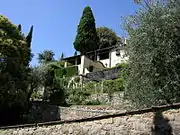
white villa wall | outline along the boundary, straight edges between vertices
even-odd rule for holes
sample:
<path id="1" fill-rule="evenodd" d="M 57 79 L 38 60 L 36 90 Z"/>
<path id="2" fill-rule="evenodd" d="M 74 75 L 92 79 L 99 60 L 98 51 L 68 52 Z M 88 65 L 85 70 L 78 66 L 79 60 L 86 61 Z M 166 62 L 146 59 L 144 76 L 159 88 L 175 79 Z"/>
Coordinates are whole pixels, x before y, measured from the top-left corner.
<path id="1" fill-rule="evenodd" d="M 84 70 L 84 74 L 90 73 L 88 69 L 86 67 Z"/>
<path id="2" fill-rule="evenodd" d="M 82 73 L 81 72 L 81 64 L 77 65 L 78 67 L 78 74 Z"/>
<path id="3" fill-rule="evenodd" d="M 84 56 L 81 56 L 81 63 L 79 67 L 78 66 L 79 70 L 78 68 L 79 71 L 79 74 L 83 74 L 84 72 L 84 65 L 85 61 Z"/>
<path id="4" fill-rule="evenodd" d="M 115 50 L 111 52 L 111 67 L 117 66 L 116 65 L 127 61 L 128 59 L 128 57 L 125 57 L 125 51 L 124 50 L 120 50 L 120 54 L 118 57 L 116 54 L 116 50 Z"/>
<path id="5" fill-rule="evenodd" d="M 90 72 L 87 70 L 88 67 L 91 66 L 95 67 L 95 71 L 97 71 L 99 69 L 103 69 L 104 68 L 102 64 L 96 61 L 95 62 L 91 60 L 85 56 L 83 56 L 85 55 L 81 56 L 81 64 L 78 68 L 80 69 L 78 69 L 80 74 L 85 74 Z"/>
<path id="6" fill-rule="evenodd" d="M 112 50 L 110 53 L 110 56 L 111 58 L 100 60 L 99 61 L 99 57 L 97 57 L 97 61 L 94 61 L 86 57 L 85 55 L 81 56 L 81 64 L 77 65 L 78 67 L 78 74 L 81 75 L 79 74 L 84 74 L 84 75 L 90 72 L 89 71 L 87 68 L 90 66 L 93 66 L 94 68 L 93 67 L 93 72 L 96 71 L 101 70 L 99 69 L 104 69 L 104 67 L 107 68 L 115 67 L 116 65 L 127 61 L 128 59 L 128 57 L 123 56 L 125 55 L 125 51 L 124 50 L 120 50 L 120 54 L 118 57 L 116 54 L 116 50 Z M 67 66 L 67 62 L 65 62 L 65 67 Z"/>
<path id="7" fill-rule="evenodd" d="M 110 67 L 110 59 L 108 58 L 109 59 L 100 60 L 100 63 L 101 61 L 106 68 L 108 68 Z M 106 66 L 107 63 L 107 67 Z"/>
<path id="8" fill-rule="evenodd" d="M 128 59 L 128 57 L 125 57 L 125 53 L 124 50 L 120 50 L 120 54 L 118 57 L 116 54 L 116 50 L 114 50 L 110 52 L 111 60 L 110 62 L 110 58 L 102 60 L 99 61 L 102 62 L 105 67 L 107 63 L 107 68 L 110 68 L 116 66 L 116 65 L 127 61 Z"/>

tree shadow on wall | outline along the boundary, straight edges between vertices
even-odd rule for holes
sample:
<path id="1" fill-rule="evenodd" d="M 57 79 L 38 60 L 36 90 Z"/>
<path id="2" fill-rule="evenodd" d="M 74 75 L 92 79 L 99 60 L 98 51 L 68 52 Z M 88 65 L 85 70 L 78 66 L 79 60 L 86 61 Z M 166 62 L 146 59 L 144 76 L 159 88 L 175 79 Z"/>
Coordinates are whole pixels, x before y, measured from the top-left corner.
<path id="1" fill-rule="evenodd" d="M 152 135 L 173 135 L 172 132 L 172 128 L 170 124 L 169 123 L 169 119 L 164 117 L 163 116 L 161 111 L 156 111 L 158 112 L 155 112 L 154 120 L 153 121 L 154 127 L 152 129 Z"/>

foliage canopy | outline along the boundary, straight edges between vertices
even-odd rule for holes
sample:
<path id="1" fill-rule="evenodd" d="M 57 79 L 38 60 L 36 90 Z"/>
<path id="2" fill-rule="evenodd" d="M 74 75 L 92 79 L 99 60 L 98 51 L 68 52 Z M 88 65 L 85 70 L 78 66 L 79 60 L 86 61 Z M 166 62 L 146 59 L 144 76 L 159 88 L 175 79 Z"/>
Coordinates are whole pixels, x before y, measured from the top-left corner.
<path id="1" fill-rule="evenodd" d="M 108 28 L 109 27 L 100 27 L 96 29 L 99 40 L 99 48 L 103 48 L 112 46 L 117 45 L 115 44 L 119 41 L 117 40 L 121 40 L 119 38 L 113 30 Z"/>
<path id="2" fill-rule="evenodd" d="M 180 6 L 178 2 L 172 3 L 157 3 L 155 2 L 150 4 L 144 8 L 139 10 L 135 15 L 130 16 L 125 19 L 125 28 L 129 35 L 129 40 L 127 45 L 130 65 L 130 74 L 127 85 L 126 92 L 128 99 L 137 105 L 137 107 L 147 107 L 155 105 L 167 104 L 180 101 L 180 79 L 179 81 L 180 75 L 180 23 L 179 25 L 180 17 Z"/>
<path id="3" fill-rule="evenodd" d="M 18 27 L 10 22 L 7 18 L 1 15 L 0 16 L 0 69 L 0 116 L 2 116 L 1 122 L 2 124 L 6 124 L 10 122 L 17 122 L 21 116 L 26 110 L 29 99 L 29 94 L 30 92 L 28 88 L 29 74 L 29 63 L 32 57 L 30 48 L 31 44 L 32 32 L 33 32 L 32 27 L 27 37 L 25 37 L 21 30 L 20 26 Z M 8 116 L 8 119 L 7 117 L 3 116 Z M 7 115 L 2 115 L 5 114 Z"/>
<path id="4" fill-rule="evenodd" d="M 84 53 L 95 50 L 98 48 L 98 41 L 99 43 L 98 37 L 96 31 L 95 21 L 92 10 L 90 10 L 92 9 L 88 6 L 84 8 L 82 16 L 80 20 L 80 22 L 78 26 L 77 33 L 74 43 L 74 47 L 76 50 L 82 52 L 80 53 Z"/>
<path id="5" fill-rule="evenodd" d="M 54 61 L 54 55 L 55 55 L 53 51 L 51 50 L 44 50 L 43 52 L 38 54 L 38 59 L 39 63 L 48 62 L 52 61 L 53 59 Z"/>

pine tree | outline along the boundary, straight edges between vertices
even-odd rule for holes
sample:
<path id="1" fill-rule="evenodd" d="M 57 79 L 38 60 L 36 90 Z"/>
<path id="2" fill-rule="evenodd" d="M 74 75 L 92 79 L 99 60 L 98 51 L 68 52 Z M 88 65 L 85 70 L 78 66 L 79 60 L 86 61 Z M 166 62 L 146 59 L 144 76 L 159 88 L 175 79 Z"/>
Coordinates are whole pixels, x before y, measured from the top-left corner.
<path id="1" fill-rule="evenodd" d="M 82 17 L 81 18 L 80 22 L 78 26 L 77 34 L 74 42 L 74 48 L 78 51 L 79 51 L 83 54 L 90 51 L 96 50 L 98 47 L 98 37 L 96 32 L 95 21 L 91 8 L 88 6 L 84 8 Z"/>

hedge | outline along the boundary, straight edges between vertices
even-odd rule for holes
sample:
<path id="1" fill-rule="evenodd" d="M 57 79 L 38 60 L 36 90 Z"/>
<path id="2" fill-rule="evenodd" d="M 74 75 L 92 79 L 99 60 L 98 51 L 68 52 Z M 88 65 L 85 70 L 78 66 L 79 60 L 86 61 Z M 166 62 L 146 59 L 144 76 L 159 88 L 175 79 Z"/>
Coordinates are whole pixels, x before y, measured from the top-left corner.
<path id="1" fill-rule="evenodd" d="M 56 78 L 63 78 L 63 76 L 67 74 L 67 73 L 66 69 L 62 68 L 57 68 L 59 69 L 55 69 L 55 74 Z"/>
<path id="2" fill-rule="evenodd" d="M 120 78 L 113 80 L 105 80 L 103 84 L 103 92 L 107 93 L 106 92 L 108 93 L 109 91 L 113 92 L 122 91 L 124 90 L 123 80 Z"/>
<path id="3" fill-rule="evenodd" d="M 70 77 L 78 75 L 78 66 L 73 66 L 65 68 L 66 70 L 66 77 Z"/>

